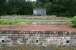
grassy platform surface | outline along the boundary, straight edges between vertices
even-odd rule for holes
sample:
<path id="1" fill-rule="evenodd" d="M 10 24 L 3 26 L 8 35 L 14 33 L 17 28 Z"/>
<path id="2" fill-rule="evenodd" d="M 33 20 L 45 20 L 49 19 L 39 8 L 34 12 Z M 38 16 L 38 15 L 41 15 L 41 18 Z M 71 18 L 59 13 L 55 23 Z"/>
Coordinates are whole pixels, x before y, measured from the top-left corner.
<path id="1" fill-rule="evenodd" d="M 9 24 L 7 25 L 18 24 L 31 24 L 33 22 L 31 20 L 27 19 L 0 19 L 0 24 L 2 25 Z"/>

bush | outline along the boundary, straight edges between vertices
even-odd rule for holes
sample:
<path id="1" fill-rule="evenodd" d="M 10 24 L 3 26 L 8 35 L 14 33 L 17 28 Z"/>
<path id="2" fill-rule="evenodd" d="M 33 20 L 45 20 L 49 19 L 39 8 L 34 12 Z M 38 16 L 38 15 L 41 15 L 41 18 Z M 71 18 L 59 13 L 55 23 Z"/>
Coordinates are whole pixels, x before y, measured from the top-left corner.
<path id="1" fill-rule="evenodd" d="M 72 26 L 75 27 L 76 27 L 76 16 L 73 17 L 71 23 L 72 21 Z"/>

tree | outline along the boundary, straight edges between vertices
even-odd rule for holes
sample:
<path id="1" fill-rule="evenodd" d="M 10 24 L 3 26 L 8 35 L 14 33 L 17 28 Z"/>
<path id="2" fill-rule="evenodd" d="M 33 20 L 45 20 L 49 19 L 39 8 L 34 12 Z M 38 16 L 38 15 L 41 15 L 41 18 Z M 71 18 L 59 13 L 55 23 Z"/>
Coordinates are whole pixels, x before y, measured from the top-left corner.
<path id="1" fill-rule="evenodd" d="M 33 6 L 31 2 L 27 2 L 24 4 L 25 5 L 21 7 L 17 13 L 17 14 L 26 15 L 32 15 L 33 13 L 32 14 L 33 10 Z"/>
<path id="2" fill-rule="evenodd" d="M 27 14 L 31 14 L 33 9 L 32 7 L 32 3 L 30 2 L 25 2 L 25 0 L 8 0 L 10 1 L 6 4 L 8 4 L 7 9 L 7 14 L 11 15 L 14 14 L 23 15 Z"/>
<path id="3" fill-rule="evenodd" d="M 37 8 L 46 8 L 48 6 L 49 0 L 37 0 L 36 5 Z"/>
<path id="4" fill-rule="evenodd" d="M 76 15 L 76 11 L 75 13 L 76 9 L 76 1 L 74 0 L 51 0 L 50 4 L 51 3 L 50 5 L 49 5 L 47 9 L 48 9 L 48 14 L 51 14 L 59 16 L 72 16 Z"/>
<path id="5" fill-rule="evenodd" d="M 0 0 L 0 15 L 5 14 L 6 2 L 6 0 Z"/>

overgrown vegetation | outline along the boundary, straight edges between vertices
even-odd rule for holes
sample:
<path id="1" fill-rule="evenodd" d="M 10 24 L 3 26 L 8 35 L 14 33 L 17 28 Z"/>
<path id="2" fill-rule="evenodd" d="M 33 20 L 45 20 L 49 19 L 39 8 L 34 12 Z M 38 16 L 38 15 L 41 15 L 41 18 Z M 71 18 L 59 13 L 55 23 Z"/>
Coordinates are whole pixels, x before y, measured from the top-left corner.
<path id="1" fill-rule="evenodd" d="M 0 0 L 0 15 L 14 15 L 12 14 L 20 15 L 32 15 L 32 13 L 33 7 L 31 2 L 25 2 L 25 0 L 8 0 L 8 2 L 5 1 L 7 0 Z"/>
<path id="2" fill-rule="evenodd" d="M 14 14 L 21 15 L 32 15 L 33 14 L 32 11 L 33 13 L 33 8 L 46 8 L 47 10 L 47 14 L 50 15 L 64 16 L 75 16 L 76 14 L 76 0 L 37 0 L 37 2 L 25 2 L 25 0 L 8 0 L 8 2 L 5 0 L 0 0 L 0 15 L 10 15 Z"/>
<path id="3" fill-rule="evenodd" d="M 74 0 L 52 0 L 50 6 L 49 4 L 47 11 L 48 9 L 48 14 L 52 14 L 51 15 L 53 14 L 59 16 L 72 16 L 76 15 L 76 1 Z"/>
<path id="4" fill-rule="evenodd" d="M 32 21 L 27 19 L 0 19 L 0 24 L 2 25 L 7 24 L 5 25 L 17 24 L 32 24 Z"/>
<path id="5" fill-rule="evenodd" d="M 71 23 L 72 21 L 72 26 L 75 27 L 76 27 L 76 16 L 73 17 Z"/>

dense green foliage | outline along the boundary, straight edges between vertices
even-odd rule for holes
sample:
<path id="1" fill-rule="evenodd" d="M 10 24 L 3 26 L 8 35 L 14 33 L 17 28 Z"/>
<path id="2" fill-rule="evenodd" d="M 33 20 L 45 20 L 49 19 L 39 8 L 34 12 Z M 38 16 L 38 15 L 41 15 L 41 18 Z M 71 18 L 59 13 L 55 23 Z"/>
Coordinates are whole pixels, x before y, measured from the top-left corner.
<path id="1" fill-rule="evenodd" d="M 2 1 L 4 0 L 0 0 L 1 4 L 0 2 L 0 15 L 13 15 L 14 14 L 25 15 L 23 14 L 27 15 L 31 15 L 32 13 L 33 7 L 31 2 L 26 2 L 23 0 L 9 0 L 7 3 L 6 0 Z"/>
<path id="2" fill-rule="evenodd" d="M 76 14 L 76 0 L 37 0 L 37 2 L 25 2 L 25 0 L 9 0 L 7 3 L 6 0 L 0 0 L 0 15 L 10 15 L 14 14 L 23 15 L 32 15 L 33 9 L 34 8 L 46 8 L 47 10 L 47 14 L 50 15 L 64 16 L 75 16 Z"/>
<path id="3" fill-rule="evenodd" d="M 76 1 L 74 0 L 52 0 L 51 4 L 49 5 L 47 11 L 48 9 L 48 14 L 54 14 L 58 16 L 75 16 L 76 14 Z"/>
<path id="4" fill-rule="evenodd" d="M 47 10 L 47 14 L 50 15 L 65 16 L 75 16 L 76 14 L 76 1 L 74 0 L 39 0 L 37 1 L 43 4 L 43 6 L 45 6 Z"/>
<path id="5" fill-rule="evenodd" d="M 76 16 L 73 17 L 71 23 L 72 21 L 72 26 L 75 27 L 76 27 Z"/>

